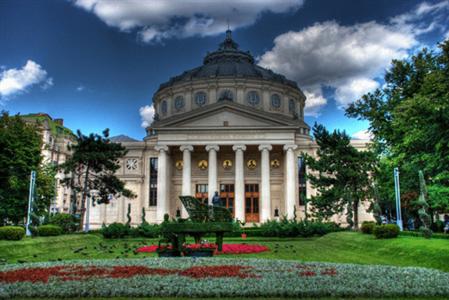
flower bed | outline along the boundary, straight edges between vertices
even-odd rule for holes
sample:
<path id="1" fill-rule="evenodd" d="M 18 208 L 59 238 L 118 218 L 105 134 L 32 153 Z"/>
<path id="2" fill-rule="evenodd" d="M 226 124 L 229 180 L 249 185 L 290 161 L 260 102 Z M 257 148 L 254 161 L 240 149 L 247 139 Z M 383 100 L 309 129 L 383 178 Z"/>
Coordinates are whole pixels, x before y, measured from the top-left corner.
<path id="1" fill-rule="evenodd" d="M 8 299 L 14 297 L 108 297 L 114 296 L 129 297 L 277 297 L 366 297 L 449 296 L 449 273 L 423 268 L 404 268 L 385 266 L 374 266 L 322 263 L 302 263 L 294 261 L 251 259 L 201 258 L 160 258 L 156 259 L 101 260 L 7 265 L 0 267 L 0 298 Z"/>
<path id="2" fill-rule="evenodd" d="M 254 244 L 223 244 L 222 252 L 215 251 L 215 255 L 224 254 L 245 254 L 258 253 L 262 252 L 269 251 L 269 248 L 265 246 Z M 189 249 L 201 249 L 205 248 L 210 249 L 216 249 L 216 244 L 191 244 L 186 246 Z M 159 246 L 153 245 L 151 246 L 144 246 L 137 249 L 136 252 L 140 252 L 140 253 L 144 252 L 149 253 L 156 252 Z"/>

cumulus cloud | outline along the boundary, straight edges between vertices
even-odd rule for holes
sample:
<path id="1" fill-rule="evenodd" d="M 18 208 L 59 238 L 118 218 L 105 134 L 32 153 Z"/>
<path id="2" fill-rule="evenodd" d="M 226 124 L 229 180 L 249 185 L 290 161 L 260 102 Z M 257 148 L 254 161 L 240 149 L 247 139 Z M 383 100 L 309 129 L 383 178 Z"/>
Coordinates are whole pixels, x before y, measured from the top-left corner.
<path id="1" fill-rule="evenodd" d="M 0 72 L 0 99 L 7 99 L 15 95 L 25 92 L 32 86 L 38 84 L 42 84 L 42 89 L 47 89 L 53 85 L 53 79 L 48 77 L 46 71 L 38 64 L 32 60 L 28 60 L 22 68 L 18 69 L 14 68 L 10 69 L 5 69 Z"/>
<path id="2" fill-rule="evenodd" d="M 75 5 L 93 13 L 103 21 L 110 26 L 118 28 L 123 31 L 130 31 L 137 30 L 141 40 L 145 42 L 153 42 L 175 37 L 207 36 L 222 33 L 229 23 L 233 29 L 253 24 L 263 12 L 283 13 L 298 10 L 305 0 L 268 0 L 252 1 L 230 0 L 226 1 L 204 0 L 173 0 L 169 1 L 163 0 L 72 0 Z"/>
<path id="3" fill-rule="evenodd" d="M 277 36 L 274 40 L 274 47 L 262 55 L 259 60 L 260 64 L 297 81 L 308 97 L 306 104 L 305 114 L 311 116 L 318 116 L 320 110 L 328 101 L 323 97 L 322 87 L 329 87 L 334 89 L 334 98 L 338 107 L 342 109 L 366 93 L 379 87 L 378 79 L 382 77 L 385 71 L 389 66 L 392 59 L 402 59 L 408 56 L 411 49 L 418 45 L 418 36 L 432 31 L 447 29 L 448 20 L 449 0 L 430 4 L 425 1 L 411 11 L 393 18 L 387 24 L 381 24 L 373 21 L 346 26 L 341 25 L 334 21 L 318 23 L 298 31 L 291 31 Z"/>
<path id="4" fill-rule="evenodd" d="M 363 140 L 372 140 L 373 136 L 372 133 L 367 130 L 361 130 L 354 133 L 353 133 L 352 137 L 356 139 Z"/>
<path id="5" fill-rule="evenodd" d="M 368 91 L 378 87 L 378 83 L 372 79 L 381 74 L 390 63 L 392 59 L 407 57 L 407 51 L 417 42 L 412 34 L 395 30 L 389 26 L 371 22 L 347 26 L 343 26 L 334 21 L 321 23 L 317 23 L 298 32 L 290 31 L 275 38 L 273 48 L 261 56 L 260 64 L 283 74 L 299 83 L 306 93 L 313 91 L 315 95 L 320 94 L 319 87 L 328 86 L 336 89 L 335 98 L 338 106 L 343 107 Z M 306 114 L 311 115 L 316 115 L 319 108 L 314 98 L 310 104 L 306 101 Z M 320 100 L 321 106 L 325 105 L 327 101 Z"/>
<path id="6" fill-rule="evenodd" d="M 142 124 L 141 122 L 141 127 L 146 128 L 151 125 L 155 112 L 154 107 L 149 105 L 147 105 L 140 108 L 139 111 L 141 118 Z"/>

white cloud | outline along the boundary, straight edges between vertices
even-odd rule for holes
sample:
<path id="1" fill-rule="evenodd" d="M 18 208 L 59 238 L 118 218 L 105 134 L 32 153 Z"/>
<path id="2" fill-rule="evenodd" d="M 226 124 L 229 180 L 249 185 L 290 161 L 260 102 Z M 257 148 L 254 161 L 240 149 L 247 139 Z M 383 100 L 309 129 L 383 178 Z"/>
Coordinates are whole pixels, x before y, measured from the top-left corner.
<path id="1" fill-rule="evenodd" d="M 322 95 L 322 91 L 319 85 L 315 86 L 313 86 L 304 91 L 304 93 L 306 97 L 306 106 L 304 110 L 304 114 L 308 116 L 312 116 L 316 117 L 319 116 L 321 107 L 325 106 L 327 103 L 327 99 Z"/>
<path id="2" fill-rule="evenodd" d="M 76 91 L 81 92 L 84 90 L 85 90 L 85 86 L 81 85 L 79 85 L 76 89 Z"/>
<path id="3" fill-rule="evenodd" d="M 154 107 L 152 106 L 147 105 L 140 108 L 139 111 L 141 118 L 142 124 L 141 122 L 141 127 L 146 128 L 151 125 L 155 112 Z"/>
<path id="4" fill-rule="evenodd" d="M 273 48 L 261 56 L 260 64 L 296 80 L 306 93 L 323 94 L 316 91 L 321 87 L 326 86 L 336 88 L 335 98 L 339 107 L 343 107 L 355 100 L 363 94 L 378 87 L 378 85 L 373 79 L 380 75 L 390 63 L 392 59 L 403 58 L 407 56 L 407 50 L 416 44 L 416 40 L 412 34 L 396 30 L 389 26 L 371 22 L 347 26 L 340 25 L 334 21 L 317 23 L 298 32 L 290 31 L 275 38 Z M 317 106 L 317 100 L 313 97 L 311 102 L 306 101 L 306 111 L 308 115 L 316 116 L 320 106 L 326 105 L 326 101 L 321 100 Z"/>
<path id="5" fill-rule="evenodd" d="M 42 83 L 42 88 L 46 89 L 53 85 L 53 79 L 47 77 L 47 72 L 38 64 L 31 60 L 28 60 L 26 64 L 22 68 L 18 69 L 6 69 L 0 72 L 0 99 L 6 99 L 20 93 L 26 92 L 28 88 L 32 86 L 37 84 Z"/>
<path id="6" fill-rule="evenodd" d="M 356 139 L 363 140 L 372 140 L 373 138 L 373 137 L 372 133 L 367 130 L 361 130 L 352 134 L 352 137 Z"/>
<path id="7" fill-rule="evenodd" d="M 338 86 L 335 91 L 335 98 L 340 108 L 344 109 L 348 105 L 361 97 L 361 96 L 378 88 L 380 85 L 377 81 L 367 78 L 360 77 L 362 78 L 353 78 L 348 80 L 344 83 Z"/>
<path id="8" fill-rule="evenodd" d="M 75 5 L 93 13 L 103 21 L 110 26 L 116 27 L 123 31 L 137 30 L 140 38 L 145 42 L 153 42 L 175 37 L 206 36 L 215 35 L 223 32 L 227 26 L 228 20 L 233 29 L 253 24 L 263 12 L 283 13 L 298 10 L 305 0 L 266 0 L 252 1 L 230 0 L 225 1 L 207 0 L 81 0 L 73 0 Z"/>

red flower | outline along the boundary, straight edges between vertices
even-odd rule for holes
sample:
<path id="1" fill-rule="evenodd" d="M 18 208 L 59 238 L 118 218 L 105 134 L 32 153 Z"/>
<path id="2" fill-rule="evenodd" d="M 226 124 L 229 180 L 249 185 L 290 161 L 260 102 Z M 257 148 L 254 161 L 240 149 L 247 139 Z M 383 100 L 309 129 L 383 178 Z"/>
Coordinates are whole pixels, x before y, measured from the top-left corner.
<path id="1" fill-rule="evenodd" d="M 265 246 L 254 244 L 223 244 L 222 252 L 216 252 L 216 254 L 243 254 L 258 253 L 266 251 L 269 251 L 269 248 Z M 192 249 L 215 249 L 217 244 L 191 244 L 186 247 Z M 136 252 L 156 252 L 158 248 L 157 246 L 145 246 L 137 249 Z"/>

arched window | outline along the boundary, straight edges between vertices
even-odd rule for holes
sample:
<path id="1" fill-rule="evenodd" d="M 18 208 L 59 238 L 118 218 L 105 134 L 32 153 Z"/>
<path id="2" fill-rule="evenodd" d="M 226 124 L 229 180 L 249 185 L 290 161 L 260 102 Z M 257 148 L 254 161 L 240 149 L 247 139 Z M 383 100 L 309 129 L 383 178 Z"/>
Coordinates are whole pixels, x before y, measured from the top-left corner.
<path id="1" fill-rule="evenodd" d="M 175 98 L 175 102 L 174 103 L 175 109 L 179 111 L 180 110 L 184 107 L 184 98 L 181 96 L 179 96 Z"/>
<path id="2" fill-rule="evenodd" d="M 201 91 L 196 93 L 194 98 L 195 100 L 196 105 L 200 107 L 205 105 L 207 101 L 207 96 L 205 92 Z"/>
<path id="3" fill-rule="evenodd" d="M 271 97 L 271 106 L 276 109 L 279 109 L 281 106 L 281 99 L 279 95 L 277 94 L 273 94 Z"/>
<path id="4" fill-rule="evenodd" d="M 161 104 L 161 113 L 165 115 L 167 112 L 168 107 L 167 105 L 167 101 L 165 100 L 163 100 Z"/>
<path id="5" fill-rule="evenodd" d="M 255 91 L 249 91 L 247 95 L 247 100 L 248 104 L 252 106 L 255 106 L 259 105 L 260 101 L 260 99 L 259 94 Z"/>

